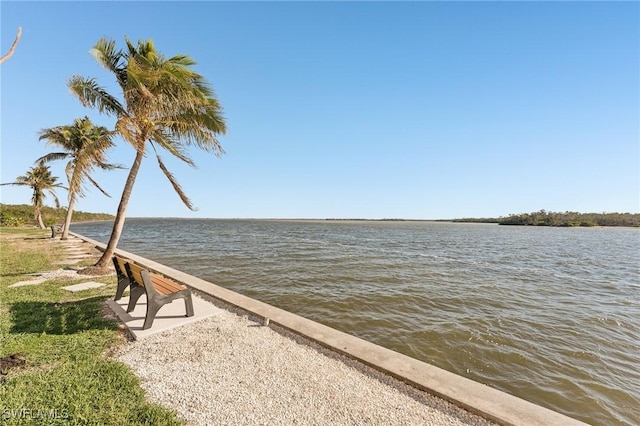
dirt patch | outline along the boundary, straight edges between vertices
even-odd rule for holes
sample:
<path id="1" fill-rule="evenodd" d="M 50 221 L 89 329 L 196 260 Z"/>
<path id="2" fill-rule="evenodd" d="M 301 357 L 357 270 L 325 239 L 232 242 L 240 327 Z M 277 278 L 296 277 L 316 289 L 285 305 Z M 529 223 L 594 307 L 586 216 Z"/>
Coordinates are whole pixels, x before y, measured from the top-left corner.
<path id="1" fill-rule="evenodd" d="M 22 353 L 16 353 L 0 358 L 0 374 L 4 376 L 8 374 L 6 371 L 11 368 L 20 367 L 25 366 L 26 362 L 22 357 L 25 355 Z"/>

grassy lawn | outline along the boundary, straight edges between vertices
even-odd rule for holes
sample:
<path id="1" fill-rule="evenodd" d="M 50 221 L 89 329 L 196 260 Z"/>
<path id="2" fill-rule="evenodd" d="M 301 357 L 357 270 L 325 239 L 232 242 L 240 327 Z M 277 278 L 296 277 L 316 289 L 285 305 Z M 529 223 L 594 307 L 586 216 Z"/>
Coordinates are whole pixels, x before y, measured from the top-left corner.
<path id="1" fill-rule="evenodd" d="M 110 350 L 126 342 L 115 321 L 107 316 L 104 302 L 115 294 L 116 282 L 114 276 L 71 280 L 50 280 L 41 284 L 9 288 L 12 283 L 34 279 L 26 274 L 58 269 L 65 266 L 51 264 L 64 258 L 61 243 L 50 240 L 50 230 L 0 228 L 0 359 L 18 354 L 15 358 L 25 361 L 24 365 L 7 368 L 0 378 L 0 423 L 8 424 L 151 425 L 182 424 L 173 412 L 147 402 L 138 380 L 125 365 L 108 357 Z M 74 293 L 61 289 L 61 287 L 86 281 L 95 281 L 108 284 L 104 287 Z"/>

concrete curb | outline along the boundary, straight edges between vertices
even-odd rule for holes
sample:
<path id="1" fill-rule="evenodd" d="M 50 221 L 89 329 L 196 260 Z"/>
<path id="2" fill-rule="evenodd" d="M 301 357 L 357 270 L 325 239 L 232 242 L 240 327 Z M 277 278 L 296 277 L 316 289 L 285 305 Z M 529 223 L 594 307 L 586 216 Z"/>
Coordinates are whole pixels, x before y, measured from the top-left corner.
<path id="1" fill-rule="evenodd" d="M 374 344 L 262 302 L 250 298 L 177 270 L 123 250 L 116 250 L 117 254 L 125 257 L 221 301 L 253 314 L 281 327 L 311 340 L 327 348 L 347 356 L 424 391 L 444 399 L 471 412 L 503 425 L 523 426 L 574 425 L 587 425 L 582 422 L 514 396 L 410 357 Z M 70 233 L 104 251 L 106 245 L 70 231 Z"/>

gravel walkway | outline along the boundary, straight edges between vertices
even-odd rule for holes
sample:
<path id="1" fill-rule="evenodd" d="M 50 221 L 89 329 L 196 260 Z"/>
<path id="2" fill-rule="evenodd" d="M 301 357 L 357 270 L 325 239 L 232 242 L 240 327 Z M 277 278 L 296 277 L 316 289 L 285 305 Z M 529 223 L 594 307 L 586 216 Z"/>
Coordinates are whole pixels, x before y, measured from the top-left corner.
<path id="1" fill-rule="evenodd" d="M 191 425 L 463 425 L 488 425 L 492 423 L 335 353 L 286 332 L 279 333 L 247 318 L 226 310 L 220 314 L 205 320 L 151 336 L 146 339 L 125 345 L 115 356 L 128 365 L 141 379 L 142 385 L 151 400 L 175 410 Z"/>

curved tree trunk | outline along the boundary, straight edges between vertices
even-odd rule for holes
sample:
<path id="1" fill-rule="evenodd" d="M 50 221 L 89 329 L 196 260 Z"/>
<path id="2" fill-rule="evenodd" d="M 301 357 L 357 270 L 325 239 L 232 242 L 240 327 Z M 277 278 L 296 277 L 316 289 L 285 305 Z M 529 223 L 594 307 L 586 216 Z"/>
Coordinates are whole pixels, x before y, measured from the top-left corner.
<path id="1" fill-rule="evenodd" d="M 6 60 L 13 55 L 17 45 L 20 40 L 22 32 L 22 28 L 18 26 L 18 29 L 16 37 L 8 52 L 0 58 L 0 63 L 4 62 Z"/>
<path id="2" fill-rule="evenodd" d="M 46 229 L 46 227 L 43 220 L 40 207 L 35 206 L 34 209 L 34 213 L 36 222 L 38 225 L 40 229 Z"/>
<path id="3" fill-rule="evenodd" d="M 126 181 L 118 208 L 112 232 L 105 251 L 101 257 L 95 265 L 97 267 L 105 268 L 111 260 L 120 238 L 124 225 L 126 217 L 126 211 L 128 204 L 136 178 L 137 174 L 139 170 L 144 153 L 143 151 L 138 151 Z"/>
<path id="4" fill-rule="evenodd" d="M 63 232 L 61 236 L 61 240 L 65 240 L 68 239 L 68 234 L 71 221 L 76 198 L 75 194 L 72 194 L 69 199 L 69 203 L 63 227 Z"/>

